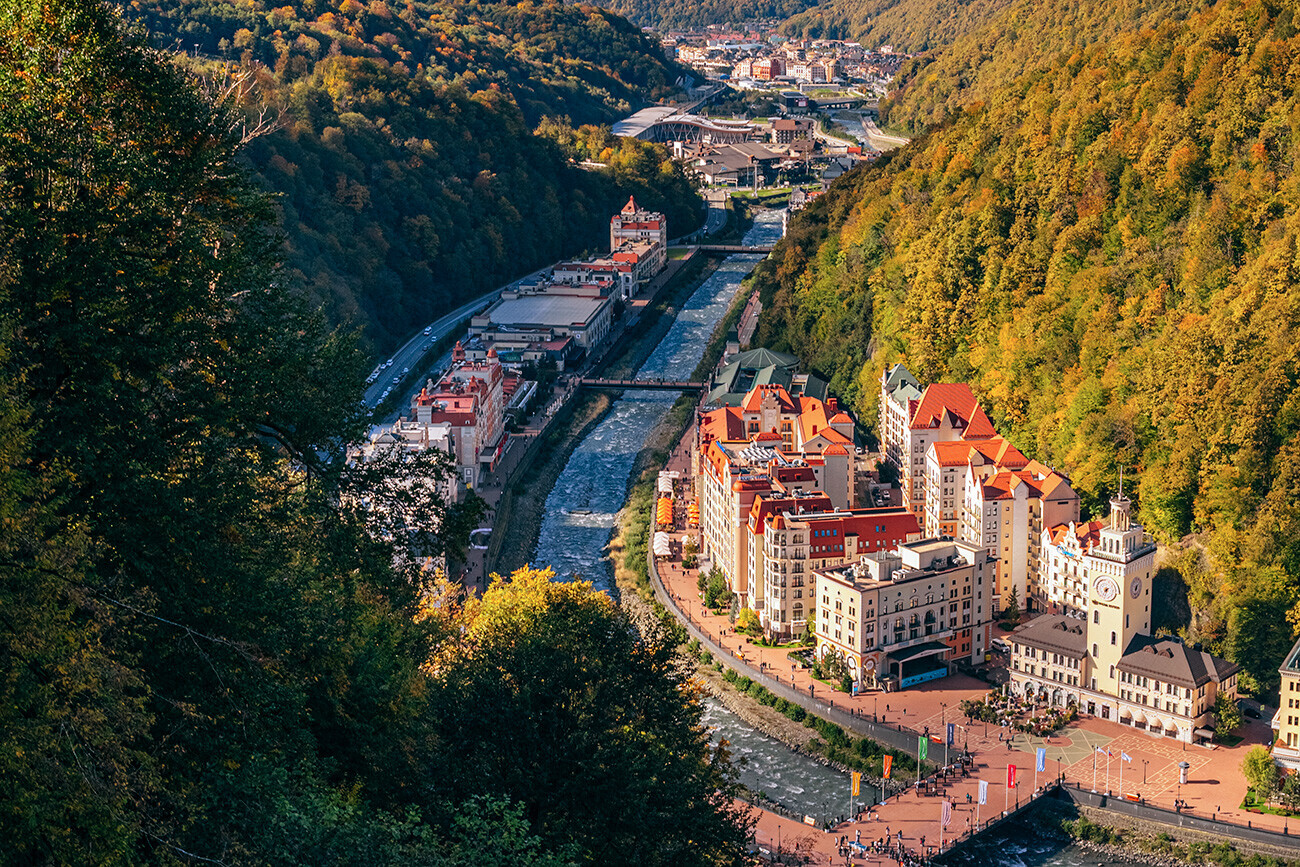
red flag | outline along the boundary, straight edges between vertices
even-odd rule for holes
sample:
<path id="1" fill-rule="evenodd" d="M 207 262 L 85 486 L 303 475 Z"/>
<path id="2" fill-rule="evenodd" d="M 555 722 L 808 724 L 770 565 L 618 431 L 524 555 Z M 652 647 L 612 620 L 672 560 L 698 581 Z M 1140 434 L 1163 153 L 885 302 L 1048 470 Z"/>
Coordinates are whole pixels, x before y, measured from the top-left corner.
<path id="1" fill-rule="evenodd" d="M 1016 775 L 1017 769 L 1015 765 L 1009 765 L 1007 771 L 1007 787 L 1012 788 L 1016 787 Z"/>
<path id="2" fill-rule="evenodd" d="M 892 755 L 885 755 L 883 758 L 883 779 L 889 779 L 892 766 Z"/>

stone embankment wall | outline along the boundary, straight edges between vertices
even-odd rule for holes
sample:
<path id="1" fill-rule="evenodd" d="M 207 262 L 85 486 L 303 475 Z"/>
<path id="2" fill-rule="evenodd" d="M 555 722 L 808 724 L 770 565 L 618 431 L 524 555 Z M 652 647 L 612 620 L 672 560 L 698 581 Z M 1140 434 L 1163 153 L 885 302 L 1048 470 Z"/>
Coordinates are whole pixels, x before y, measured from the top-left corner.
<path id="1" fill-rule="evenodd" d="M 1115 828 L 1154 835 L 1164 833 L 1181 842 L 1203 842 L 1215 845 L 1226 840 L 1242 851 L 1291 858 L 1300 857 L 1300 835 L 1293 835 L 1217 821 L 1203 817 L 1170 811 L 1147 804 L 1135 803 L 1071 787 L 1059 787 L 1054 793 L 1056 799 L 1073 805 L 1078 812 L 1093 822 Z"/>

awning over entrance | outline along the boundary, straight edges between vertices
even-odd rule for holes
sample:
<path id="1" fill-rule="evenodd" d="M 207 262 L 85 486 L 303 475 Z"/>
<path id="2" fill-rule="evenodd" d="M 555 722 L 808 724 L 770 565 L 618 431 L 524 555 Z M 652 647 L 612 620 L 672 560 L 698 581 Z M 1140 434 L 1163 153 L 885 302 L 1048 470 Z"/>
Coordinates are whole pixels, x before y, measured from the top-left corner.
<path id="1" fill-rule="evenodd" d="M 888 654 L 891 660 L 899 663 L 947 652 L 951 648 L 940 642 L 928 642 L 921 644 Z"/>
<path id="2" fill-rule="evenodd" d="M 1215 733 L 1211 730 L 1203 728 L 1199 728 L 1194 731 L 1195 736 L 1209 739 L 1213 737 Z"/>

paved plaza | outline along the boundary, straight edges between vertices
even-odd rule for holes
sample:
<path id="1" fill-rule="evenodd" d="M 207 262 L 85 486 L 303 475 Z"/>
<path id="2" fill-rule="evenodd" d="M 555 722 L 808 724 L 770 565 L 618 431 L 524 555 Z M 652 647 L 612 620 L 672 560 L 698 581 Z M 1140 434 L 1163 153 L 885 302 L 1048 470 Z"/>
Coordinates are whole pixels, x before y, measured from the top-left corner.
<path id="1" fill-rule="evenodd" d="M 735 632 L 727 615 L 714 615 L 703 606 L 697 586 L 698 571 L 681 567 L 680 561 L 660 561 L 659 573 L 677 608 L 754 675 L 761 672 L 807 695 L 811 687 L 817 700 L 858 715 L 939 735 L 947 723 L 957 723 L 955 746 L 969 748 L 975 762 L 973 775 L 949 783 L 945 795 L 956 803 L 947 834 L 957 834 L 997 810 L 1061 775 L 1068 783 L 1095 790 L 1137 798 L 1172 811 L 1176 798 L 1184 801 L 1189 814 L 1279 831 L 1291 829 L 1284 817 L 1249 813 L 1238 808 L 1247 787 L 1238 766 L 1253 745 L 1268 744 L 1271 734 L 1266 720 L 1248 720 L 1237 733 L 1244 740 L 1233 748 L 1190 746 L 1102 719 L 1086 717 L 1046 739 L 1011 732 L 996 725 L 965 721 L 958 710 L 961 700 L 986 696 L 990 685 L 958 674 L 896 693 L 868 692 L 855 696 L 835 692 L 789 660 L 787 648 L 763 648 Z M 879 807 L 874 818 L 844 825 L 827 834 L 760 810 L 758 841 L 766 849 L 796 833 L 802 839 L 812 835 L 816 863 L 844 864 L 834 845 L 840 834 L 860 835 L 864 843 L 903 830 L 905 847 L 917 852 L 923 835 L 928 846 L 939 842 L 941 797 L 920 795 L 914 790 Z M 668 468 L 689 475 L 686 449 L 693 433 L 689 432 L 670 457 Z M 974 801 L 979 778 L 989 782 L 989 801 L 982 816 L 964 801 L 969 793 Z M 1018 790 L 1004 791 L 1008 765 L 1018 766 Z M 1045 772 L 1034 776 L 1035 755 L 1039 746 L 1047 747 Z M 1179 762 L 1188 762 L 1188 784 L 1179 784 Z M 930 760 L 942 760 L 942 747 L 932 745 Z M 893 860 L 878 858 L 874 862 L 896 864 Z M 874 863 L 858 857 L 853 864 Z"/>

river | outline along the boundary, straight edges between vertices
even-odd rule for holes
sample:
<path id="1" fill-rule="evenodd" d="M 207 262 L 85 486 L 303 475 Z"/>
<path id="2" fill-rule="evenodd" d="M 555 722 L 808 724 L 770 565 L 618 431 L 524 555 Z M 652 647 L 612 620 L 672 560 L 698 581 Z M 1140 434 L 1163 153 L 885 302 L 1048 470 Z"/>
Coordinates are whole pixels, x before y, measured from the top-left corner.
<path id="1" fill-rule="evenodd" d="M 678 397 L 675 392 L 630 390 L 614 403 L 606 417 L 578 444 L 549 495 L 532 562 L 550 565 L 561 578 L 582 577 L 606 592 L 615 592 L 605 550 L 613 531 L 616 513 L 623 507 L 634 460 L 648 436 Z M 667 334 L 637 373 L 642 378 L 688 379 L 698 364 L 715 327 L 729 307 L 742 282 L 762 257 L 754 254 L 728 256 L 685 303 Z M 745 245 L 769 245 L 781 237 L 781 211 L 760 211 L 744 240 Z"/>
<path id="2" fill-rule="evenodd" d="M 676 392 L 626 391 L 600 423 L 578 444 L 548 497 L 537 544 L 530 562 L 551 565 L 562 580 L 580 577 L 611 593 L 615 592 L 605 550 L 613 531 L 616 513 L 623 507 L 634 459 L 648 436 L 677 398 Z M 784 744 L 759 732 L 713 700 L 706 701 L 705 718 L 716 741 L 724 736 L 729 741 L 741 783 L 791 810 L 818 818 L 844 815 L 848 808 L 849 777 L 788 749 Z M 732 302 L 742 282 L 762 257 L 755 254 L 729 256 L 686 302 L 668 333 L 637 373 L 642 377 L 687 379 L 695 369 L 716 326 Z M 1087 859 L 1084 851 L 1043 841 L 997 840 L 990 851 L 981 847 L 982 861 L 1003 867 L 1096 867 L 1096 858 Z M 743 241 L 748 245 L 772 244 L 781 237 L 781 212 L 761 211 Z"/>

